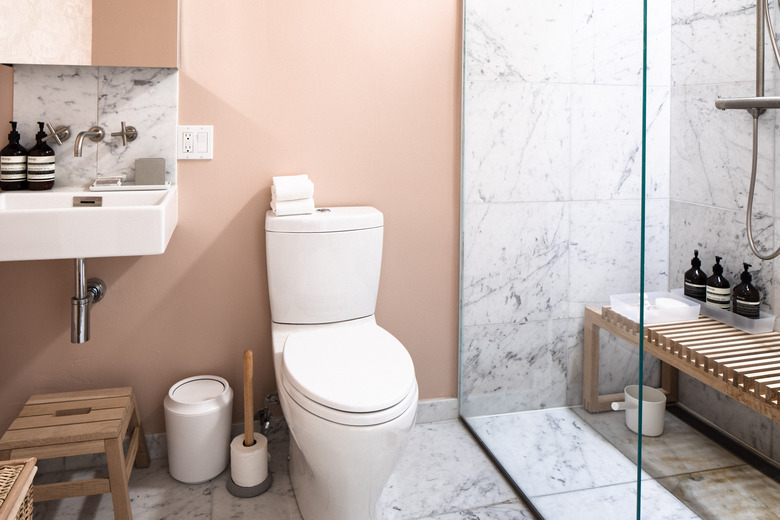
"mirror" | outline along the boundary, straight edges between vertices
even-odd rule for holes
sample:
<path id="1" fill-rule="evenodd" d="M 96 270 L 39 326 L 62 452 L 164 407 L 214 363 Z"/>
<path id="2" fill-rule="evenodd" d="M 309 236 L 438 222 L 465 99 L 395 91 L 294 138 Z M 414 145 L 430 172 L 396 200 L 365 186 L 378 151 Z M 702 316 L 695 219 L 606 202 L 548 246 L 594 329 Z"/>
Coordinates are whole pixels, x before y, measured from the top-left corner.
<path id="1" fill-rule="evenodd" d="M 27 9 L 21 9 L 16 0 L 0 0 L 0 63 L 22 64 L 77 65 L 143 67 L 178 67 L 178 0 L 135 0 L 131 2 L 124 0 L 52 0 L 27 4 Z"/>

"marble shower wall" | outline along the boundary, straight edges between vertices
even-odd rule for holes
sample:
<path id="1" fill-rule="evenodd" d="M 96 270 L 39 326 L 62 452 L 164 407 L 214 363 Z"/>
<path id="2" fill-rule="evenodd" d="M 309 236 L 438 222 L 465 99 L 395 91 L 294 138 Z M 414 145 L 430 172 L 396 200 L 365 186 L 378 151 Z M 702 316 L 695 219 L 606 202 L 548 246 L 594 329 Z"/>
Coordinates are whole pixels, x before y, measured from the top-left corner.
<path id="1" fill-rule="evenodd" d="M 18 121 L 23 145 L 28 148 L 34 145 L 38 121 L 51 122 L 54 126 L 63 125 L 71 128 L 71 138 L 60 147 L 53 145 L 56 156 L 55 187 L 88 186 L 97 176 L 126 174 L 128 182 L 134 180 L 134 163 L 137 158 L 164 158 L 166 165 L 166 181 L 176 182 L 176 130 L 178 122 L 178 73 L 177 69 L 73 66 L 14 65 L 14 119 Z M 84 139 L 82 158 L 74 158 L 73 148 L 76 134 L 95 125 L 102 126 L 107 136 L 99 143 Z M 136 140 L 123 147 L 120 138 L 107 135 L 121 130 L 121 120 L 136 128 L 139 134 Z"/>
<path id="2" fill-rule="evenodd" d="M 719 111 L 713 107 L 716 97 L 747 97 L 755 95 L 755 47 L 756 13 L 754 0 L 722 0 L 717 2 L 674 2 L 671 23 L 672 89 L 671 150 L 670 285 L 680 287 L 683 272 L 688 269 L 693 248 L 698 248 L 705 272 L 710 273 L 715 255 L 723 256 L 724 275 L 734 284 L 738 283 L 743 261 L 751 264 L 755 283 L 762 293 L 762 310 L 776 314 L 779 282 L 774 275 L 774 261 L 762 261 L 752 255 L 747 244 L 745 218 L 752 157 L 752 116 L 744 110 Z M 780 461 L 780 426 L 689 377 L 680 376 L 680 402 L 764 454 Z M 778 179 L 774 172 L 777 166 L 777 111 L 769 110 L 759 118 L 758 166 L 752 230 L 760 250 L 773 251 L 778 244 L 775 196 Z M 765 50 L 765 95 L 777 95 L 779 75 L 768 40 Z M 770 2 L 773 19 L 777 19 L 776 4 Z"/>
<path id="3" fill-rule="evenodd" d="M 585 304 L 604 305 L 611 294 L 639 291 L 640 242 L 642 92 L 642 0 L 554 0 L 467 0 L 465 9 L 463 191 L 462 355 L 461 386 L 463 415 L 485 415 L 582 403 L 582 330 Z M 648 288 L 668 288 L 670 37 L 670 0 L 664 0 L 652 9 L 648 107 L 648 142 L 654 151 L 648 162 L 648 211 L 646 275 Z M 601 383 L 603 392 L 616 392 L 638 378 L 636 350 L 605 339 Z M 652 363 L 647 378 L 658 378 Z"/>

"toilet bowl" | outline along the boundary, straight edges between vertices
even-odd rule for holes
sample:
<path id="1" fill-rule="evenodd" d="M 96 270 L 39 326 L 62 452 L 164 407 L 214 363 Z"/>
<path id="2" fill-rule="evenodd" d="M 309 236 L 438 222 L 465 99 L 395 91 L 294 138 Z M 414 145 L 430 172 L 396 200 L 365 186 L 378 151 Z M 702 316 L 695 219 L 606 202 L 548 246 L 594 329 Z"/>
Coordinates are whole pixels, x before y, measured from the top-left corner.
<path id="1" fill-rule="evenodd" d="M 290 431 L 290 475 L 297 502 L 304 520 L 372 520 L 378 518 L 376 504 L 402 452 L 415 419 L 418 397 L 418 389 L 411 357 L 399 341 L 376 323 L 374 312 L 381 264 L 382 214 L 373 208 L 331 208 L 311 215 L 276 218 L 270 211 L 266 217 L 266 238 L 275 376 L 282 409 Z"/>
<path id="2" fill-rule="evenodd" d="M 344 325 L 298 326 L 272 324 L 274 342 L 276 379 L 281 403 L 291 434 L 290 455 L 290 476 L 301 513 L 306 520 L 379 519 L 376 503 L 400 456 L 414 422 L 417 406 L 418 390 L 410 357 L 401 344 L 370 317 Z"/>

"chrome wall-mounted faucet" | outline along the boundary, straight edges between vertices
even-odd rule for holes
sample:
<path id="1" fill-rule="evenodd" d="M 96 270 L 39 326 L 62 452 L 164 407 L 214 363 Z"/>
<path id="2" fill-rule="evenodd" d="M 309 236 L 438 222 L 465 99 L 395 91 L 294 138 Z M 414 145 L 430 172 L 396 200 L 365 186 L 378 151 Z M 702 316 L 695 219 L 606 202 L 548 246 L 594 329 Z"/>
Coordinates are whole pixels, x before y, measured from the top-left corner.
<path id="1" fill-rule="evenodd" d="M 87 137 L 94 142 L 98 142 L 102 141 L 105 135 L 104 130 L 98 126 L 93 126 L 87 131 L 78 132 L 74 145 L 74 157 L 82 157 L 82 147 L 84 138 Z"/>
<path id="2" fill-rule="evenodd" d="M 42 141 L 48 141 L 53 139 L 55 143 L 59 146 L 61 146 L 63 142 L 68 140 L 70 136 L 70 131 L 69 127 L 63 126 L 58 126 L 55 128 L 50 122 L 46 122 L 46 127 L 49 133 Z"/>
<path id="3" fill-rule="evenodd" d="M 121 123 L 121 132 L 112 132 L 110 135 L 113 137 L 122 137 L 122 144 L 126 147 L 128 142 L 132 142 L 138 137 L 138 133 L 135 127 L 131 126 L 127 126 L 123 120 Z"/>

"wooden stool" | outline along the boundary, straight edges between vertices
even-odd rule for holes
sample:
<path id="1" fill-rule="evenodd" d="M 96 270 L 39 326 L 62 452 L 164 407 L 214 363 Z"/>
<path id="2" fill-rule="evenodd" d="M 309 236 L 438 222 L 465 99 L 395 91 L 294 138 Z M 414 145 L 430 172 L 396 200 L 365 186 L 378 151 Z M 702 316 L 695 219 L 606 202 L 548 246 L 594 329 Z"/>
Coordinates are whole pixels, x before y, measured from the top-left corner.
<path id="1" fill-rule="evenodd" d="M 29 399 L 18 416 L 0 439 L 0 460 L 31 457 L 43 459 L 98 453 L 106 453 L 109 477 L 41 485 L 35 485 L 34 502 L 80 496 L 111 493 L 115 519 L 132 520 L 128 485 L 133 463 L 138 467 L 149 467 L 149 455 L 132 386 L 110 389 L 35 395 Z M 123 448 L 123 441 L 126 435 L 130 435 L 130 444 L 126 455 Z"/>

